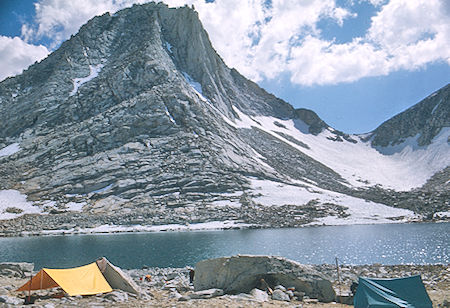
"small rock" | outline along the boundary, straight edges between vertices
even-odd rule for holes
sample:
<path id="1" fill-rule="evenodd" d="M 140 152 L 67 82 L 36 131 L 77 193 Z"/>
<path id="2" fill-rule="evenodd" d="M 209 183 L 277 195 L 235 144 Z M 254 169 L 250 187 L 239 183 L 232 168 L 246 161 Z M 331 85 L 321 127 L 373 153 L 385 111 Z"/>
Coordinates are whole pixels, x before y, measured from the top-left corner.
<path id="1" fill-rule="evenodd" d="M 55 305 L 51 303 L 48 303 L 44 305 L 43 308 L 55 308 Z"/>
<path id="2" fill-rule="evenodd" d="M 179 293 L 177 293 L 179 292 L 175 290 L 175 291 L 169 293 L 168 299 L 169 297 L 169 299 L 173 299 L 180 300 L 178 299 L 182 297 L 183 296 Z"/>
<path id="3" fill-rule="evenodd" d="M 293 292 L 294 296 L 298 299 L 296 300 L 302 301 L 305 295 L 305 293 L 304 292 L 296 291 L 295 291 Z"/>
<path id="4" fill-rule="evenodd" d="M 265 302 L 269 300 L 269 295 L 265 292 L 256 288 L 255 288 L 250 291 L 250 295 L 252 295 L 257 301 L 261 302 Z"/>
<path id="5" fill-rule="evenodd" d="M 178 301 L 189 301 L 191 299 L 190 296 L 186 295 L 184 296 L 180 296 L 182 297 L 178 298 Z"/>
<path id="6" fill-rule="evenodd" d="M 33 270 L 34 268 L 34 263 L 16 262 L 2 262 L 4 263 L 0 263 L 0 276 L 13 277 L 27 278 Z"/>
<path id="7" fill-rule="evenodd" d="M 286 291 L 286 288 L 285 287 L 281 285 L 276 285 L 274 289 L 276 290 L 280 290 L 284 292 Z"/>
<path id="8" fill-rule="evenodd" d="M 13 305 L 19 305 L 23 303 L 23 300 L 16 297 L 6 296 L 0 296 L 0 303 L 3 303 Z"/>
<path id="9" fill-rule="evenodd" d="M 7 290 L 5 287 L 0 287 L 0 295 L 5 295 L 9 294 L 8 288 Z"/>
<path id="10" fill-rule="evenodd" d="M 213 288 L 213 289 L 204 290 L 195 292 L 189 295 L 190 298 L 193 299 L 207 299 L 223 295 L 224 293 L 225 292 L 221 289 L 217 289 Z"/>
<path id="11" fill-rule="evenodd" d="M 281 290 L 280 289 L 276 289 L 273 293 L 272 295 L 272 299 L 274 300 L 285 301 L 290 301 L 290 299 L 288 295 Z"/>
<path id="12" fill-rule="evenodd" d="M 319 302 L 318 299 L 314 299 L 308 298 L 303 300 L 305 304 L 306 303 L 311 304 L 315 304 Z"/>
<path id="13" fill-rule="evenodd" d="M 177 277 L 178 275 L 178 273 L 174 272 L 172 272 L 168 274 L 166 278 L 167 280 L 171 280 Z"/>
<path id="14" fill-rule="evenodd" d="M 123 291 L 116 290 L 105 295 L 104 298 L 114 302 L 123 302 L 128 300 L 128 293 L 127 293 Z"/>
<path id="15" fill-rule="evenodd" d="M 240 293 L 236 295 L 231 295 L 230 298 L 236 300 L 241 301 L 239 300 L 251 301 L 255 301 L 255 299 L 252 295 L 244 293 Z"/>
<path id="16" fill-rule="evenodd" d="M 177 286 L 175 284 L 169 283 L 171 284 L 166 284 L 161 288 L 164 290 L 176 289 Z"/>
<path id="17" fill-rule="evenodd" d="M 293 291 L 289 290 L 288 289 L 285 293 L 290 297 L 290 299 L 294 298 L 294 294 Z"/>

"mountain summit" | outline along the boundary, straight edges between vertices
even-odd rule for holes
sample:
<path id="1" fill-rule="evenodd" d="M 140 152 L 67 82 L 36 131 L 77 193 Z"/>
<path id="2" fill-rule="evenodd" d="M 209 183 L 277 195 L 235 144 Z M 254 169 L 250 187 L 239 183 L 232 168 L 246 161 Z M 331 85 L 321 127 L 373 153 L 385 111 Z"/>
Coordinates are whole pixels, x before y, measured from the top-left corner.
<path id="1" fill-rule="evenodd" d="M 188 7 L 169 8 L 164 4 L 149 3 L 93 18 L 57 50 L 19 75 L 0 82 L 0 219 L 0 228 L 5 235 L 25 231 L 37 232 L 44 229 L 86 230 L 105 225 L 112 227 L 196 223 L 217 221 L 232 226 L 240 223 L 259 226 L 297 226 L 307 224 L 329 224 L 381 222 L 416 219 L 418 214 L 431 216 L 436 212 L 448 211 L 449 139 L 449 85 L 366 135 L 348 135 L 331 128 L 311 110 L 297 109 L 272 95 L 227 66 L 213 48 L 194 10 Z"/>

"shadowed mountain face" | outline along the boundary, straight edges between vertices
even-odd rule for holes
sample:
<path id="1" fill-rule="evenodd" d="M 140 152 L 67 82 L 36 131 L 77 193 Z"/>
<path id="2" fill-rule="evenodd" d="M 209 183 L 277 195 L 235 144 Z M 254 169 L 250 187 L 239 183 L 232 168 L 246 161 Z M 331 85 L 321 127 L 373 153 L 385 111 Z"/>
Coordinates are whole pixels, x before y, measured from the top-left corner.
<path id="1" fill-rule="evenodd" d="M 233 69 L 229 69 L 212 47 L 195 11 L 187 7 L 172 9 L 163 4 L 150 3 L 93 18 L 55 52 L 20 75 L 0 82 L 0 189 L 21 191 L 42 212 L 51 214 L 32 217 L 26 215 L 0 224 L 6 234 L 25 221 L 38 231 L 47 223 L 55 227 L 90 227 L 102 224 L 152 224 L 234 220 L 266 226 L 295 226 L 330 217 L 351 221 L 353 213 L 373 212 L 378 217 L 392 209 L 386 205 L 413 209 L 424 214 L 446 209 L 448 168 L 448 128 L 449 90 L 448 86 L 407 111 L 386 122 L 369 136 L 351 136 L 332 129 L 310 110 L 297 109 L 263 90 Z M 429 194 L 413 206 L 409 203 L 425 188 Z M 416 147 L 410 152 L 407 137 L 417 137 Z M 410 161 L 422 160 L 416 165 L 402 162 L 407 149 Z M 401 212 L 384 217 L 388 219 L 408 215 Z M 406 181 L 416 170 L 419 175 L 415 181 Z M 384 167 L 370 167 L 375 161 Z M 273 213 L 270 206 L 277 206 L 277 213 Z M 286 194 L 293 198 L 284 201 Z M 370 138 L 376 149 L 370 147 Z"/>

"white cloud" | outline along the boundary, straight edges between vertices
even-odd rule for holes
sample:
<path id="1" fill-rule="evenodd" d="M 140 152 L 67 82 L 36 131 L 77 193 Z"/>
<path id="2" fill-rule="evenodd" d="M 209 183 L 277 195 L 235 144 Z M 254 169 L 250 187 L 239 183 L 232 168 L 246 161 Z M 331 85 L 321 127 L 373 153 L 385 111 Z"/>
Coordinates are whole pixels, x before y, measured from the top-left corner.
<path id="1" fill-rule="evenodd" d="M 77 32 L 81 25 L 88 21 L 92 17 L 111 10 L 115 10 L 115 5 L 112 0 L 104 0 L 102 1 L 88 0 L 66 1 L 54 0 L 41 0 L 35 3 L 36 18 L 32 24 L 27 24 L 22 27 L 22 36 L 29 41 L 39 40 L 43 37 L 51 38 L 55 46 L 73 34 Z"/>
<path id="2" fill-rule="evenodd" d="M 376 50 L 372 45 L 356 40 L 347 44 L 335 44 L 309 36 L 303 42 L 301 46 L 292 48 L 292 60 L 288 62 L 288 69 L 292 74 L 291 81 L 304 85 L 323 84 L 332 84 L 338 82 L 351 82 L 367 76 L 386 75 L 388 72 L 383 59 L 387 56 L 383 50 Z"/>
<path id="3" fill-rule="evenodd" d="M 237 68 L 240 72 L 254 80 L 259 80 L 263 77 L 274 78 L 288 69 L 287 63 L 291 56 L 292 47 L 296 45 L 302 37 L 308 34 L 320 35 L 316 25 L 320 20 L 325 18 L 333 20 L 340 25 L 346 19 L 355 15 L 343 8 L 337 7 L 334 0 L 289 1 L 273 0 L 270 6 L 266 6 L 263 1 L 218 1 L 206 4 L 201 2 L 195 6 L 204 25 L 209 34 L 214 46 L 222 56 L 228 65 Z M 218 20 L 215 16 L 220 16 Z"/>
<path id="4" fill-rule="evenodd" d="M 386 3 L 387 2 L 389 1 L 386 0 L 365 0 L 369 2 L 374 6 L 379 6 Z"/>
<path id="5" fill-rule="evenodd" d="M 388 66 L 393 70 L 402 69 L 414 69 L 433 61 L 442 60 L 447 61 L 450 65 L 450 16 L 446 11 L 442 2 L 437 0 L 416 1 L 404 0 L 394 0 L 382 7 L 381 11 L 372 19 L 372 25 L 368 31 L 367 38 L 386 52 L 390 58 L 386 61 Z"/>
<path id="6" fill-rule="evenodd" d="M 371 20 L 371 25 L 365 36 L 355 38 L 350 42 L 341 44 L 323 39 L 318 23 L 325 19 L 344 27 L 347 19 L 355 17 L 351 4 L 347 7 L 338 6 L 335 0 L 217 0 L 212 3 L 207 3 L 203 0 L 164 0 L 171 6 L 178 6 L 194 4 L 215 48 L 229 66 L 237 68 L 243 74 L 256 81 L 266 78 L 276 78 L 283 73 L 290 73 L 292 82 L 304 85 L 325 84 L 334 84 L 342 82 L 352 82 L 364 77 L 385 75 L 401 69 L 414 70 L 436 61 L 447 61 L 450 65 L 450 19 L 448 6 L 444 0 L 367 0 L 377 8 L 377 14 Z M 92 17 L 109 11 L 114 12 L 135 3 L 148 2 L 144 0 L 79 0 L 75 1 L 39 0 L 36 6 L 36 19 L 33 23 L 22 26 L 22 36 L 31 42 L 44 38 L 53 40 L 52 48 L 78 31 L 79 27 Z"/>
<path id="7" fill-rule="evenodd" d="M 44 58 L 48 55 L 49 52 L 46 47 L 39 45 L 39 46 L 28 44 L 18 37 L 10 38 L 11 37 L 0 36 L 0 67 L 2 68 L 0 71 L 0 81 L 9 76 L 13 76 L 20 73 L 31 64 Z"/>
<path id="8" fill-rule="evenodd" d="M 194 3 L 215 47 L 229 66 L 235 67 L 246 76 L 256 81 L 262 78 L 276 78 L 283 73 L 290 73 L 292 82 L 304 85 L 325 84 L 334 84 L 342 82 L 352 82 L 365 77 L 374 76 L 382 76 L 398 70 L 415 70 L 435 61 L 447 61 L 450 65 L 450 16 L 444 0 L 369 0 L 379 10 L 372 19 L 370 28 L 363 37 L 356 37 L 349 43 L 341 44 L 323 39 L 317 25 L 322 19 L 330 19 L 342 26 L 346 19 L 357 16 L 350 8 L 339 7 L 334 1 L 291 1 L 273 0 L 270 7 L 265 6 L 263 1 L 248 1 L 217 1 L 213 3 L 190 1 Z M 171 1 L 175 4 L 181 5 L 184 1 Z"/>

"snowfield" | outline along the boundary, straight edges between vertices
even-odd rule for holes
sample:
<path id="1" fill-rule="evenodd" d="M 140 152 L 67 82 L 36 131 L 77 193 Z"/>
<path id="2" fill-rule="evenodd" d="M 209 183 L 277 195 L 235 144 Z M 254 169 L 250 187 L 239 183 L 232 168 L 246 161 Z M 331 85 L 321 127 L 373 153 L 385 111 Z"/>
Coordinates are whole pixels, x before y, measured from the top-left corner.
<path id="1" fill-rule="evenodd" d="M 358 142 L 356 144 L 345 140 L 341 142 L 334 141 L 326 138 L 336 136 L 331 129 L 326 129 L 317 136 L 308 133 L 308 126 L 300 120 L 282 120 L 274 117 L 258 116 L 251 118 L 233 106 L 234 110 L 240 118 L 234 122 L 229 119 L 225 120 L 228 124 L 238 128 L 250 128 L 254 127 L 262 130 L 293 147 L 337 172 L 352 185 L 357 187 L 374 185 L 379 184 L 386 188 L 390 188 L 399 191 L 406 191 L 423 185 L 432 175 L 450 165 L 450 146 L 447 140 L 450 136 L 450 128 L 444 128 L 432 141 L 430 145 L 423 147 L 417 145 L 417 136 L 409 139 L 399 145 L 382 148 L 373 148 L 369 142 L 362 142 L 358 135 L 349 136 Z M 300 146 L 282 137 L 275 132 L 285 133 L 307 145 L 309 149 Z M 285 127 L 280 127 L 280 123 Z"/>
<path id="2" fill-rule="evenodd" d="M 0 220 L 9 219 L 15 218 L 24 214 L 41 214 L 41 209 L 38 207 L 33 205 L 33 203 L 26 200 L 27 196 L 23 194 L 16 190 L 0 190 Z M 6 210 L 9 209 L 9 211 Z"/>
<path id="3" fill-rule="evenodd" d="M 349 196 L 315 187 L 307 183 L 299 183 L 303 186 L 297 186 L 280 183 L 267 180 L 250 179 L 253 194 L 258 196 L 252 201 L 265 206 L 298 205 L 305 204 L 312 200 L 318 201 L 320 203 L 330 203 L 346 207 L 346 212 L 349 216 L 342 218 L 335 216 L 330 216 L 318 219 L 309 225 L 331 225 L 364 224 L 404 222 L 412 221 L 419 217 L 409 210 L 390 207 L 385 205 Z"/>

